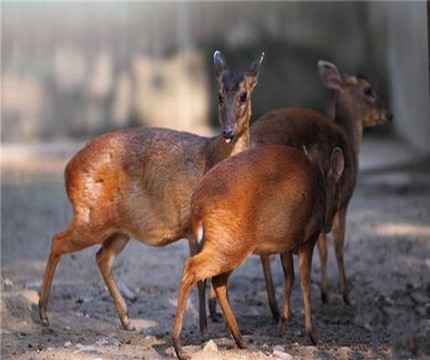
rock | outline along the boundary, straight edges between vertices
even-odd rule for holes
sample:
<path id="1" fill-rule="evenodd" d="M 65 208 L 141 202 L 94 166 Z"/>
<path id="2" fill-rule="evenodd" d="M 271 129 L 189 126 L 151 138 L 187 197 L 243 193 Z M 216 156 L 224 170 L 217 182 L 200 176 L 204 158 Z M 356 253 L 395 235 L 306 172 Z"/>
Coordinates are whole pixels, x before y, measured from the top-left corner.
<path id="1" fill-rule="evenodd" d="M 86 352 L 92 352 L 96 351 L 96 347 L 93 345 L 84 345 L 80 343 L 78 343 L 77 342 L 76 347 L 79 351 Z"/>
<path id="2" fill-rule="evenodd" d="M 66 341 L 63 346 L 66 348 L 72 347 L 70 346 L 72 345 L 71 341 Z"/>
<path id="3" fill-rule="evenodd" d="M 5 278 L 3 282 L 3 283 L 6 288 L 11 287 L 13 287 L 14 284 L 13 281 L 8 278 Z"/>
<path id="4" fill-rule="evenodd" d="M 203 351 L 208 352 L 214 352 L 218 351 L 218 347 L 216 343 L 212 340 L 209 340 L 205 345 L 203 349 Z"/>
<path id="5" fill-rule="evenodd" d="M 276 345 L 273 349 L 273 355 L 276 359 L 287 360 L 293 360 L 293 356 L 284 351 L 284 347 L 280 345 Z"/>
<path id="6" fill-rule="evenodd" d="M 144 337 L 144 340 L 150 342 L 155 342 L 157 338 L 153 335 L 148 335 Z"/>
<path id="7" fill-rule="evenodd" d="M 349 359 L 353 357 L 353 353 L 351 348 L 346 346 L 340 346 L 338 350 L 339 357 L 342 358 Z"/>
<path id="8" fill-rule="evenodd" d="M 111 334 L 106 337 L 100 339 L 94 344 L 100 346 L 106 345 L 109 345 L 118 347 L 120 344 L 119 340 L 116 334 L 112 333 L 114 334 Z"/>
<path id="9" fill-rule="evenodd" d="M 263 343 L 263 345 L 261 347 L 263 351 L 265 351 L 269 350 L 269 345 L 267 343 Z"/>

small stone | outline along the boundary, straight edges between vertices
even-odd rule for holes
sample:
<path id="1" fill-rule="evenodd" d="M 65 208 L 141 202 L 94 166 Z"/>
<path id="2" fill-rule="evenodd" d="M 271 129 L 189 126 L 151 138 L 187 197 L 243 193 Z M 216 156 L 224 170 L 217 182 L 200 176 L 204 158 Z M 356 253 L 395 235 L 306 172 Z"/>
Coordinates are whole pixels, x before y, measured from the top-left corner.
<path id="1" fill-rule="evenodd" d="M 14 285 L 13 281 L 7 278 L 5 278 L 4 281 L 4 286 L 7 287 L 12 287 Z"/>
<path id="2" fill-rule="evenodd" d="M 118 338 L 116 334 L 112 333 L 106 337 L 100 339 L 94 344 L 99 346 L 106 345 L 110 345 L 118 347 L 120 344 Z"/>
<path id="3" fill-rule="evenodd" d="M 148 335 L 144 337 L 144 340 L 149 341 L 151 342 L 156 341 L 156 337 L 153 335 Z"/>
<path id="4" fill-rule="evenodd" d="M 264 344 L 260 347 L 264 350 L 268 350 L 269 349 L 269 345 L 266 343 L 262 343 Z"/>
<path id="5" fill-rule="evenodd" d="M 293 360 L 293 359 L 292 355 L 289 354 L 284 351 L 284 347 L 280 345 L 276 345 L 273 349 L 273 355 L 276 359 L 287 360 Z"/>
<path id="6" fill-rule="evenodd" d="M 209 340 L 206 344 L 203 349 L 203 351 L 211 352 L 215 352 L 219 350 L 218 349 L 217 345 L 213 340 Z"/>
<path id="7" fill-rule="evenodd" d="M 77 342 L 76 347 L 79 351 L 86 352 L 91 352 L 96 351 L 96 347 L 93 345 L 84 345 L 80 343 L 78 343 Z"/>
<path id="8" fill-rule="evenodd" d="M 172 357 L 175 356 L 175 351 L 173 347 L 174 346 L 169 346 L 171 347 L 168 347 L 165 351 L 166 356 Z"/>
<path id="9" fill-rule="evenodd" d="M 63 346 L 66 348 L 72 347 L 70 346 L 72 345 L 71 341 L 66 341 Z"/>

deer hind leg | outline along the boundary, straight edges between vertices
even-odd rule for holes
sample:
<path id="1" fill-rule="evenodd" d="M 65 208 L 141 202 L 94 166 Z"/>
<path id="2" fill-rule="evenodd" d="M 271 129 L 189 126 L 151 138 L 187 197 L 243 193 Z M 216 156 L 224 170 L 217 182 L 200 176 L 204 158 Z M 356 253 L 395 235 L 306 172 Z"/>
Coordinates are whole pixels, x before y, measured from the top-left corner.
<path id="1" fill-rule="evenodd" d="M 307 333 L 312 343 L 316 345 L 316 337 L 312 322 L 311 303 L 311 292 L 310 288 L 311 276 L 311 271 L 313 248 L 314 242 L 312 241 L 299 249 L 299 266 L 301 285 L 302 292 L 303 296 L 303 300 L 305 316 L 305 325 Z"/>
<path id="2" fill-rule="evenodd" d="M 283 302 L 282 307 L 279 323 L 279 332 L 282 337 L 285 332 L 285 326 L 286 322 L 289 318 L 290 314 L 290 302 L 291 294 L 294 283 L 295 278 L 293 262 L 293 257 L 292 253 L 285 253 L 281 255 L 281 260 L 284 274 L 285 278 L 285 297 Z"/>
<path id="3" fill-rule="evenodd" d="M 175 351 L 179 359 L 184 359 L 182 351 L 181 333 L 183 320 L 187 301 L 191 288 L 196 282 L 195 277 L 192 273 L 192 263 L 193 258 L 186 260 L 184 265 L 184 269 L 181 283 L 178 297 L 178 301 L 176 311 L 175 320 L 172 329 L 172 336 L 174 344 Z"/>
<path id="4" fill-rule="evenodd" d="M 199 316 L 199 322 L 200 332 L 202 339 L 206 338 L 208 334 L 206 307 L 205 297 L 206 293 L 206 280 L 197 282 L 198 292 Z M 201 246 L 196 241 L 190 240 L 189 245 L 190 255 L 191 257 L 195 255 L 201 250 Z"/>
<path id="5" fill-rule="evenodd" d="M 192 257 L 185 261 L 184 267 L 178 298 L 175 319 L 172 329 L 172 335 L 175 351 L 179 359 L 183 359 L 185 358 L 182 352 L 181 334 L 186 305 L 191 288 L 198 283 L 217 274 L 217 269 L 216 264 L 213 263 L 210 250 L 207 255 L 204 248 L 200 253 Z"/>
<path id="6" fill-rule="evenodd" d="M 271 270 L 270 257 L 269 255 L 262 255 L 260 257 L 263 269 L 263 273 L 264 275 L 268 300 L 272 315 L 275 321 L 279 321 L 280 315 L 278 306 L 276 298 L 275 288 L 273 282 L 272 274 Z"/>
<path id="7" fill-rule="evenodd" d="M 327 271 L 327 259 L 328 255 L 327 244 L 326 234 L 322 232 L 319 236 L 318 241 L 318 247 L 320 256 L 321 266 L 321 299 L 323 303 L 328 303 L 328 296 L 329 288 L 328 290 Z"/>
<path id="8" fill-rule="evenodd" d="M 237 345 L 241 349 L 245 347 L 243 342 L 243 338 L 238 325 L 237 321 L 231 308 L 228 301 L 227 282 L 230 275 L 232 271 L 231 271 L 218 275 L 212 278 L 212 283 L 221 308 L 225 317 L 227 326 L 229 330 L 233 336 Z"/>
<path id="9" fill-rule="evenodd" d="M 232 270 L 246 258 L 248 254 L 241 255 L 245 252 L 239 252 L 240 257 L 230 260 L 225 256 L 219 256 L 221 251 L 219 247 L 215 248 L 214 246 L 203 247 L 202 251 L 185 262 L 181 284 L 179 291 L 175 320 L 172 329 L 172 335 L 175 351 L 179 359 L 183 359 L 181 339 L 180 339 L 186 304 L 190 291 L 191 287 L 205 279 L 213 278 L 222 273 L 222 274 Z M 217 257 L 214 259 L 213 254 L 217 254 L 217 250 L 219 252 Z M 216 287 L 215 283 L 213 281 L 214 287 Z M 222 307 L 220 298 L 218 298 Z"/>
<path id="10" fill-rule="evenodd" d="M 119 290 L 116 282 L 113 276 L 112 269 L 112 265 L 116 257 L 125 247 L 129 240 L 128 236 L 120 234 L 114 234 L 107 239 L 99 250 L 96 255 L 96 261 L 100 271 L 112 297 L 121 323 L 124 329 L 128 330 L 132 330 L 128 316 L 128 312 L 127 305 Z"/>
<path id="11" fill-rule="evenodd" d="M 350 304 L 350 300 L 347 286 L 346 281 L 346 276 L 344 262 L 344 240 L 345 236 L 346 216 L 346 209 L 342 209 L 334 216 L 333 222 L 332 231 L 336 257 L 338 270 L 339 274 L 339 280 L 340 290 L 342 294 L 343 298 L 345 304 Z"/>
<path id="12" fill-rule="evenodd" d="M 216 295 L 212 284 L 210 284 L 210 290 L 208 302 L 209 304 L 209 311 L 211 319 L 213 322 L 217 322 L 219 319 L 219 317 L 216 310 Z"/>
<path id="13" fill-rule="evenodd" d="M 104 240 L 109 235 L 101 233 L 97 236 L 94 236 L 91 231 L 89 231 L 82 227 L 77 226 L 72 223 L 66 230 L 55 235 L 52 241 L 49 257 L 47 262 L 40 292 L 39 305 L 38 303 L 39 315 L 43 326 L 49 326 L 49 321 L 46 312 L 52 281 L 55 273 L 56 268 L 63 255 L 81 250 Z M 93 239 L 90 241 L 87 239 Z"/>

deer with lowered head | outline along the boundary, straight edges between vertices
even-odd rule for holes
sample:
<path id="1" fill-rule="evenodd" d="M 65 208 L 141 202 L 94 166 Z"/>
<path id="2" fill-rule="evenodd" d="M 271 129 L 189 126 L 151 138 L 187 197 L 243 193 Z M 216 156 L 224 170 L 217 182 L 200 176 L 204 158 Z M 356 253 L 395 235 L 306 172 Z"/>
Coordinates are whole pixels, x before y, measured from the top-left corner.
<path id="1" fill-rule="evenodd" d="M 126 329 L 131 328 L 126 302 L 120 292 L 112 273 L 112 265 L 131 237 L 151 246 L 164 246 L 180 239 L 189 237 L 188 228 L 191 196 L 204 174 L 219 161 L 245 150 L 249 144 L 249 124 L 251 116 L 251 95 L 256 84 L 259 70 L 264 54 L 253 62 L 247 71 L 230 70 L 221 52 L 215 51 L 214 56 L 215 73 L 218 85 L 218 118 L 222 134 L 211 138 L 162 128 L 149 128 L 141 127 L 109 132 L 94 138 L 69 161 L 65 169 L 65 182 L 67 193 L 73 208 L 73 216 L 67 228 L 54 236 L 40 292 L 39 313 L 43 325 L 49 325 L 46 311 L 51 285 L 56 267 L 63 255 L 82 250 L 93 245 L 102 245 L 96 256 L 96 261 L 115 304 L 122 326 Z M 190 242 L 190 253 L 195 254 L 198 248 Z"/>
<path id="2" fill-rule="evenodd" d="M 288 316 L 290 307 L 289 302 L 294 280 L 293 253 L 298 253 L 301 284 L 305 314 L 305 324 L 307 333 L 311 341 L 315 344 L 316 338 L 312 322 L 311 311 L 310 278 L 313 249 L 321 231 L 329 231 L 335 206 L 338 201 L 339 180 L 343 171 L 343 156 L 341 148 L 335 147 L 327 160 L 329 164 L 329 171 L 325 171 L 317 164 L 322 163 L 325 154 L 321 154 L 316 146 L 304 152 L 294 148 L 280 145 L 268 145 L 249 149 L 218 164 L 205 175 L 193 195 L 191 207 L 191 239 L 202 247 L 199 253 L 186 260 L 184 266 L 175 319 L 172 331 L 174 346 L 177 356 L 181 359 L 185 358 L 182 351 L 181 332 L 187 299 L 191 289 L 196 283 L 210 279 L 225 318 L 227 327 L 233 336 L 238 347 L 243 348 L 244 342 L 236 319 L 229 304 L 227 293 L 227 281 L 232 272 L 252 254 L 265 255 L 280 253 L 285 276 L 286 293 L 283 306 L 283 321 L 280 325 L 282 331 Z"/>
<path id="3" fill-rule="evenodd" d="M 251 146 L 274 144 L 288 145 L 299 148 L 303 146 L 310 147 L 317 144 L 322 152 L 328 153 L 335 146 L 341 147 L 344 155 L 345 165 L 344 172 L 339 184 L 339 198 L 332 221 L 332 233 L 339 275 L 339 281 L 341 293 L 346 304 L 351 303 L 346 282 L 344 259 L 344 245 L 347 209 L 355 187 L 358 169 L 358 159 L 363 131 L 364 127 L 372 127 L 385 124 L 391 121 L 393 116 L 374 90 L 368 80 L 362 76 L 355 76 L 340 72 L 334 64 L 326 61 L 319 61 L 318 66 L 320 77 L 325 86 L 334 91 L 334 119 L 330 119 L 323 115 L 310 109 L 289 107 L 270 111 L 257 120 L 251 127 Z M 319 237 L 318 244 L 321 261 L 321 297 L 323 302 L 328 302 L 327 259 L 327 244 L 325 232 L 321 232 Z M 271 273 L 269 256 L 265 255 L 261 257 L 266 283 L 270 307 L 275 320 L 279 319 L 279 313 Z M 213 304 L 211 310 L 211 316 L 215 317 Z"/>

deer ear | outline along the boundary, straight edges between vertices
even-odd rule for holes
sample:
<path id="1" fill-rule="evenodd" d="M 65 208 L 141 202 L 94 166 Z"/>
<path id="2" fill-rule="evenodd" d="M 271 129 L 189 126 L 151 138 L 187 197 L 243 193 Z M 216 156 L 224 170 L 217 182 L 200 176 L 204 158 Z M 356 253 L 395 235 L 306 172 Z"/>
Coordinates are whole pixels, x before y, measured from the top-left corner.
<path id="1" fill-rule="evenodd" d="M 227 64 L 223 55 L 219 50 L 216 50 L 214 53 L 214 58 L 215 72 L 217 77 L 223 72 L 228 70 Z"/>
<path id="2" fill-rule="evenodd" d="M 335 182 L 338 182 L 343 172 L 344 168 L 344 158 L 342 150 L 338 147 L 336 147 L 333 151 L 331 156 L 330 165 L 330 175 L 334 178 Z"/>
<path id="3" fill-rule="evenodd" d="M 253 61 L 249 68 L 247 72 L 247 75 L 252 77 L 255 78 L 255 84 L 256 84 L 260 67 L 265 55 L 265 54 L 263 51 L 260 56 L 260 57 Z"/>
<path id="4" fill-rule="evenodd" d="M 324 85 L 330 89 L 337 91 L 341 91 L 343 82 L 342 76 L 335 65 L 327 61 L 321 60 L 318 63 L 318 68 L 320 77 Z"/>

